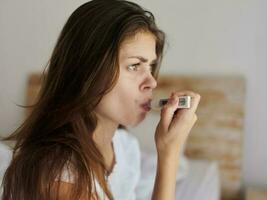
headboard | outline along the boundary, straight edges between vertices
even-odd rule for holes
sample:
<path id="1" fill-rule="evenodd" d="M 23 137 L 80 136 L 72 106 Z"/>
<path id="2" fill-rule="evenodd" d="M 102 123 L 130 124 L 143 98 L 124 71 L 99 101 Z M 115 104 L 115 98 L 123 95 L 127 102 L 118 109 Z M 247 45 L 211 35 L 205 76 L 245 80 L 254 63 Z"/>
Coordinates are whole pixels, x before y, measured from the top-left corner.
<path id="1" fill-rule="evenodd" d="M 234 76 L 174 76 L 165 75 L 159 77 L 157 89 L 153 92 L 155 97 L 168 97 L 171 91 L 190 90 L 197 92 L 201 95 L 201 101 L 197 110 L 198 120 L 194 126 L 189 136 L 185 149 L 185 153 L 189 158 L 196 159 L 205 159 L 218 161 L 220 174 L 222 199 L 240 199 L 242 183 L 241 171 L 244 122 L 245 82 L 244 77 Z M 27 93 L 27 104 L 30 105 L 34 102 L 41 85 L 41 74 L 32 74 L 29 78 Z M 27 110 L 28 115 L 31 110 Z"/>

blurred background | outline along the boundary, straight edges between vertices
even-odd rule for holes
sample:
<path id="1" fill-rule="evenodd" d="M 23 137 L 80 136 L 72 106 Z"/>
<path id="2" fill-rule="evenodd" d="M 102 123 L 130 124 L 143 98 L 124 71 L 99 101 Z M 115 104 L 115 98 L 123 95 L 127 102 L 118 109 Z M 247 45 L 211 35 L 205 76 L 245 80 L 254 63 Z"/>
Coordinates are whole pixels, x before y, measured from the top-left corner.
<path id="1" fill-rule="evenodd" d="M 267 175 L 265 171 L 267 167 L 267 145 L 265 145 L 267 138 L 266 130 L 267 96 L 266 88 L 267 82 L 266 76 L 267 72 L 267 11 L 267 1 L 263 0 L 201 0 L 197 1 L 189 0 L 167 0 L 163 1 L 157 0 L 134 1 L 150 11 L 155 15 L 157 25 L 167 34 L 167 42 L 165 54 L 160 74 L 165 76 L 172 75 L 191 77 L 219 76 L 230 77 L 242 77 L 243 116 L 241 144 L 241 185 L 247 196 L 258 195 L 267 200 Z M 51 54 L 60 31 L 70 14 L 80 5 L 87 1 L 77 0 L 30 0 L 19 1 L 0 0 L 0 135 L 4 136 L 9 134 L 18 127 L 25 117 L 25 111 L 15 104 L 25 104 L 27 100 L 28 82 L 31 74 L 42 72 Z M 139 134 L 139 140 L 143 141 Z"/>

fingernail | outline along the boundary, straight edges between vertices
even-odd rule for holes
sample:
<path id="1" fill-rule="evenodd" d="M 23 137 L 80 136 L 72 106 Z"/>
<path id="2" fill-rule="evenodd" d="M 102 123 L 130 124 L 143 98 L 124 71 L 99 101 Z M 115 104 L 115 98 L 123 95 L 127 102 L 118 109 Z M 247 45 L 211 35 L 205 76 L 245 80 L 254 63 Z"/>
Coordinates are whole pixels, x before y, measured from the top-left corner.
<path id="1" fill-rule="evenodd" d="M 172 95 L 168 100 L 168 104 L 173 104 L 174 98 Z"/>
<path id="2" fill-rule="evenodd" d="M 168 104 L 170 104 L 171 105 L 176 103 L 176 101 L 174 97 L 172 97 L 168 99 Z"/>
<path id="3" fill-rule="evenodd" d="M 177 103 L 177 99 L 173 97 L 172 100 L 173 101 L 170 103 L 175 104 Z"/>

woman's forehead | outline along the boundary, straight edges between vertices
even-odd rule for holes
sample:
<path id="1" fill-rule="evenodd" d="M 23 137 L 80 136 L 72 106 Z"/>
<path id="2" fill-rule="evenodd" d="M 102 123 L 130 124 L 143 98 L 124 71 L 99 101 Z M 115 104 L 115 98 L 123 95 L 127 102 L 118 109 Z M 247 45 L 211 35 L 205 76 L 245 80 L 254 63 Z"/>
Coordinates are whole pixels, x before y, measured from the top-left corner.
<path id="1" fill-rule="evenodd" d="M 153 35 L 150 33 L 139 33 L 134 36 L 125 40 L 122 44 L 120 50 L 120 58 L 122 59 L 126 59 L 129 57 L 138 56 L 142 56 L 148 57 L 154 59 L 156 56 L 155 52 L 156 48 L 156 43 L 154 35 Z"/>

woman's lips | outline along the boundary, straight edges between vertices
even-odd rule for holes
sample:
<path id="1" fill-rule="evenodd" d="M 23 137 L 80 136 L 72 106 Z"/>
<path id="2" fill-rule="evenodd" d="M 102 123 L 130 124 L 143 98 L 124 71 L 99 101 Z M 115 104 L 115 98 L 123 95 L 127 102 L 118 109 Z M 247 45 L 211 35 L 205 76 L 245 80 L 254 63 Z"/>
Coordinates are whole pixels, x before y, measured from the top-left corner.
<path id="1" fill-rule="evenodd" d="M 146 103 L 141 105 L 141 107 L 144 111 L 149 112 L 151 109 L 151 100 L 150 100 Z"/>
<path id="2" fill-rule="evenodd" d="M 144 111 L 149 112 L 151 110 L 150 106 L 146 105 L 142 105 L 144 106 L 140 106 L 142 107 Z"/>

